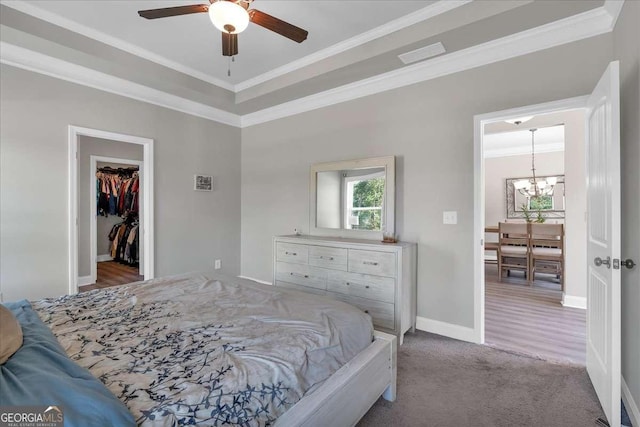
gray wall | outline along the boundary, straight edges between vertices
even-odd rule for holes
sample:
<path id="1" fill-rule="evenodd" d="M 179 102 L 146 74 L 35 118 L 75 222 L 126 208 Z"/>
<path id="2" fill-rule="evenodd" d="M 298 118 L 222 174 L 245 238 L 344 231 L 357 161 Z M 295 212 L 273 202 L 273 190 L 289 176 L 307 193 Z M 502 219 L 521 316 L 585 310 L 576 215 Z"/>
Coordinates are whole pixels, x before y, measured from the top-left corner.
<path id="1" fill-rule="evenodd" d="M 566 247 L 565 268 L 566 273 L 564 302 L 567 296 L 586 298 L 587 294 L 587 268 L 586 264 L 587 256 L 587 247 L 586 242 L 587 230 L 586 213 L 587 209 L 586 194 L 586 157 L 585 114 L 582 110 L 562 113 L 565 126 L 565 202 L 566 206 L 565 213 L 565 239 Z"/>
<path id="2" fill-rule="evenodd" d="M 308 169 L 312 163 L 396 154 L 396 230 L 401 239 L 418 243 L 418 316 L 473 328 L 473 182 L 473 115 L 571 97 L 590 93 L 611 58 L 612 35 L 601 36 L 356 100 L 243 129 L 242 140 L 242 275 L 272 281 L 272 237 L 300 228 L 308 232 L 309 212 Z M 458 226 L 442 225 L 442 211 L 458 211 Z"/>
<path id="3" fill-rule="evenodd" d="M 640 263 L 640 197 L 638 197 L 640 185 L 640 45 L 640 1 L 626 1 L 614 31 L 614 57 L 620 60 L 621 80 L 621 149 L 622 201 L 622 256 Z M 636 267 L 632 271 L 622 269 L 622 374 L 635 402 L 636 408 L 640 407 L 640 268 Z"/>
<path id="4" fill-rule="evenodd" d="M 80 136 L 78 142 L 78 213 L 79 217 L 78 230 L 78 273 L 79 277 L 91 275 L 90 242 L 90 219 L 91 203 L 95 203 L 90 198 L 90 182 L 95 182 L 95 171 L 90 170 L 90 156 L 95 155 L 133 160 L 143 160 L 143 150 L 142 145 L 114 141 L 110 141 L 84 136 Z M 98 251 L 96 255 L 106 254 L 105 247 L 109 247 L 108 234 L 112 225 L 122 221 L 118 216 L 112 216 L 106 217 L 98 216 L 96 221 L 97 241 Z M 120 165 L 125 168 L 129 165 Z"/>
<path id="5" fill-rule="evenodd" d="M 68 124 L 153 138 L 155 171 L 155 275 L 160 276 L 194 270 L 211 269 L 215 258 L 222 259 L 223 273 L 236 274 L 240 273 L 240 131 L 232 127 L 11 67 L 3 65 L 0 74 L 0 230 L 2 237 L 0 244 L 0 281 L 4 300 L 64 295 L 68 292 Z M 197 173 L 206 173 L 214 176 L 214 192 L 193 192 L 193 176 Z"/>

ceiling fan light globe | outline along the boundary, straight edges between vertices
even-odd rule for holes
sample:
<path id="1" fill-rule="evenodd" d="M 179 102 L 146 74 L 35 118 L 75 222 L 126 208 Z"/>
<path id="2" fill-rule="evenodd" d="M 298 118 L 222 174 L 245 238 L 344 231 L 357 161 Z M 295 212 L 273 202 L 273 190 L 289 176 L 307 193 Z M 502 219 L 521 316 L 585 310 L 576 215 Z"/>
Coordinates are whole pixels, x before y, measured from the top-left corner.
<path id="1" fill-rule="evenodd" d="M 225 0 L 218 0 L 209 6 L 208 14 L 214 26 L 219 30 L 226 33 L 237 34 L 245 30 L 249 23 L 249 16 L 246 10 L 241 6 L 234 2 Z"/>

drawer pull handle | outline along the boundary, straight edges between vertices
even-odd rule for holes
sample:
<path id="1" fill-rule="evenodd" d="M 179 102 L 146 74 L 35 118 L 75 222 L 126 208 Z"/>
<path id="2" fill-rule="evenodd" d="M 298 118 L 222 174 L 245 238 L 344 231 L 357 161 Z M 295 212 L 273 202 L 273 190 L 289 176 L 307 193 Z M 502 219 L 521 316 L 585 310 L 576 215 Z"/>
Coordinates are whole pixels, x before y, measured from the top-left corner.
<path id="1" fill-rule="evenodd" d="M 369 285 L 365 285 L 365 288 L 368 289 L 371 287 Z"/>
<path id="2" fill-rule="evenodd" d="M 363 264 L 368 265 L 377 266 L 378 264 L 378 262 L 364 261 L 363 260 Z"/>
<path id="3" fill-rule="evenodd" d="M 285 255 L 288 255 L 297 256 L 297 253 L 293 252 L 287 252 L 286 250 Z"/>
<path id="4" fill-rule="evenodd" d="M 298 275 L 298 276 L 306 278 L 310 278 L 309 277 L 308 275 Z M 290 272 L 291 277 L 292 276 L 294 276 L 297 275 L 292 272 Z"/>
<path id="5" fill-rule="evenodd" d="M 327 259 L 331 261 L 334 260 L 334 257 L 330 257 Z M 324 256 L 320 256 L 319 258 L 321 259 L 325 259 Z"/>
<path id="6" fill-rule="evenodd" d="M 369 311 L 368 310 L 364 310 L 364 313 L 369 314 Z"/>
<path id="7" fill-rule="evenodd" d="M 349 286 L 350 284 L 350 282 L 346 282 L 346 285 Z"/>

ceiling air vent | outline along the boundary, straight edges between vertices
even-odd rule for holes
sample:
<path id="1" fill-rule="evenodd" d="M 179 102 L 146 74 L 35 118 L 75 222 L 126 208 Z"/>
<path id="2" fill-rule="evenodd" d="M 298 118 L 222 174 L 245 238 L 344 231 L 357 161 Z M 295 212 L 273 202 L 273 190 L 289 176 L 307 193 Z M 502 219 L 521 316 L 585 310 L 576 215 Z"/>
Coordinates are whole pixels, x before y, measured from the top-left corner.
<path id="1" fill-rule="evenodd" d="M 428 46 L 404 53 L 398 56 L 401 61 L 405 64 L 409 64 L 433 57 L 441 54 L 446 52 L 445 48 L 441 42 L 437 42 Z"/>

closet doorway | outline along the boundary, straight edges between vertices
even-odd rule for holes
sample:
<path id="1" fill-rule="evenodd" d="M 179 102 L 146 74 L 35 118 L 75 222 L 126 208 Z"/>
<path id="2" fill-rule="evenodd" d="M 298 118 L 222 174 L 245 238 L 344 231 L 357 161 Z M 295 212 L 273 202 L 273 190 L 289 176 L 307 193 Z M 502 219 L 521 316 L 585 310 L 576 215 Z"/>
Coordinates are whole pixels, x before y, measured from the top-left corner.
<path id="1" fill-rule="evenodd" d="M 69 126 L 70 191 L 70 214 L 69 293 L 151 279 L 154 271 L 153 229 L 153 140 L 144 138 L 92 129 Z"/>
<path id="2" fill-rule="evenodd" d="M 144 280 L 140 234 L 139 232 L 143 225 L 141 217 L 141 196 L 140 177 L 143 161 L 137 160 L 90 155 L 90 171 L 94 174 L 90 178 L 90 198 L 91 202 L 90 223 L 90 244 L 91 282 L 97 288 L 119 285 Z M 93 285 L 81 286 L 81 290 L 90 290 Z"/>

